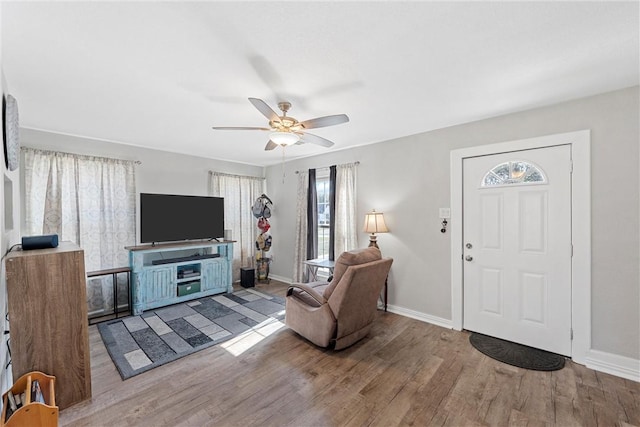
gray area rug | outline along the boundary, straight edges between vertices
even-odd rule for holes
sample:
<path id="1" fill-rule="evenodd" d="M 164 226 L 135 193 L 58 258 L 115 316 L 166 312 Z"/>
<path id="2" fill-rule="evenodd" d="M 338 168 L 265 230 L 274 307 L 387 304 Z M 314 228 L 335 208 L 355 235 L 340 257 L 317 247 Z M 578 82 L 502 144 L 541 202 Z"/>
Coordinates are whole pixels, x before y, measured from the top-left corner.
<path id="1" fill-rule="evenodd" d="M 282 298 L 252 289 L 247 289 L 229 294 L 223 294 L 147 311 L 140 315 L 115 320 L 99 324 L 98 328 L 106 348 L 123 380 L 211 346 L 225 342 L 241 347 L 262 338 L 284 326 L 284 302 Z M 231 352 L 239 350 L 230 348 Z"/>

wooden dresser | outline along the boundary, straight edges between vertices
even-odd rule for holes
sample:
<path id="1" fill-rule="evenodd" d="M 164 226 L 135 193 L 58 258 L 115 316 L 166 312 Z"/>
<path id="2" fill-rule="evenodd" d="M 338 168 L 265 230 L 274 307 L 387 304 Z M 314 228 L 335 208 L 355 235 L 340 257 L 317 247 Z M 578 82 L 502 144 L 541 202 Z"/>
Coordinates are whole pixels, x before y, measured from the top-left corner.
<path id="1" fill-rule="evenodd" d="M 86 293 L 86 282 L 83 250 L 71 242 L 61 242 L 58 248 L 10 252 L 6 258 L 8 304 L 13 378 L 18 378 L 31 371 L 40 371 L 56 377 L 56 404 L 62 409 L 91 397 L 91 380 Z"/>

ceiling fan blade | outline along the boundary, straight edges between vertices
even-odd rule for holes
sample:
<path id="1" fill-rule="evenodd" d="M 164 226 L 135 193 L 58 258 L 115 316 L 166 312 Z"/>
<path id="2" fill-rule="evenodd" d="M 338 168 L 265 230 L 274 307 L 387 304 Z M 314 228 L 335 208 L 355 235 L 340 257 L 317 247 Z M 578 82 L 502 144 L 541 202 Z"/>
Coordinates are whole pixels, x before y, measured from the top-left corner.
<path id="1" fill-rule="evenodd" d="M 301 137 L 301 141 L 305 143 L 309 143 L 326 147 L 331 147 L 335 144 L 333 142 L 319 136 L 310 133 L 294 132 Z"/>
<path id="2" fill-rule="evenodd" d="M 270 140 L 269 140 L 266 146 L 265 147 L 265 151 L 269 151 L 274 149 L 279 145 L 274 142 Z"/>
<path id="3" fill-rule="evenodd" d="M 306 129 L 317 128 L 336 125 L 348 122 L 350 120 L 346 114 L 339 114 L 337 115 L 333 115 L 321 117 L 304 121 L 299 124 Z"/>
<path id="4" fill-rule="evenodd" d="M 251 103 L 266 117 L 273 122 L 280 122 L 280 118 L 277 113 L 262 100 L 257 98 L 248 98 Z"/>
<path id="5" fill-rule="evenodd" d="M 272 129 L 261 127 L 215 127 L 215 126 L 211 129 L 218 130 L 261 130 L 268 131 Z"/>

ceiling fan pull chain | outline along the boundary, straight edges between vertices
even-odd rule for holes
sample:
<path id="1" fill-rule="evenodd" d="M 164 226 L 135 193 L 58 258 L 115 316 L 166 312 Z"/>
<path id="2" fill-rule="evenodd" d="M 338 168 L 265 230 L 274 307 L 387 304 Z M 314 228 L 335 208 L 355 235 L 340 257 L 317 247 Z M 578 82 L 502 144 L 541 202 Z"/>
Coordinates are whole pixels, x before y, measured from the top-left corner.
<path id="1" fill-rule="evenodd" d="M 282 147 L 282 181 L 283 185 L 285 181 L 285 150 L 286 146 L 284 144 Z"/>

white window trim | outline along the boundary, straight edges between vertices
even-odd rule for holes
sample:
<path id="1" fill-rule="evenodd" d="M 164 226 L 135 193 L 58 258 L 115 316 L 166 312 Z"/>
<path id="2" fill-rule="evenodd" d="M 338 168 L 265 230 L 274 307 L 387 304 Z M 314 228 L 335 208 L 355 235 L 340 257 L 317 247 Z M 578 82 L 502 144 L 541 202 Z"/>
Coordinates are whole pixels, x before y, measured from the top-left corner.
<path id="1" fill-rule="evenodd" d="M 573 336 L 571 357 L 576 363 L 585 364 L 591 345 L 591 213 L 590 130 L 579 131 L 454 150 L 450 152 L 451 236 L 452 323 L 453 329 L 462 330 L 463 324 L 463 263 L 462 259 L 463 241 L 462 229 L 463 177 L 463 159 L 472 157 L 570 144 L 573 169 L 572 178 L 572 242 L 573 248 L 572 267 L 572 322 Z"/>

